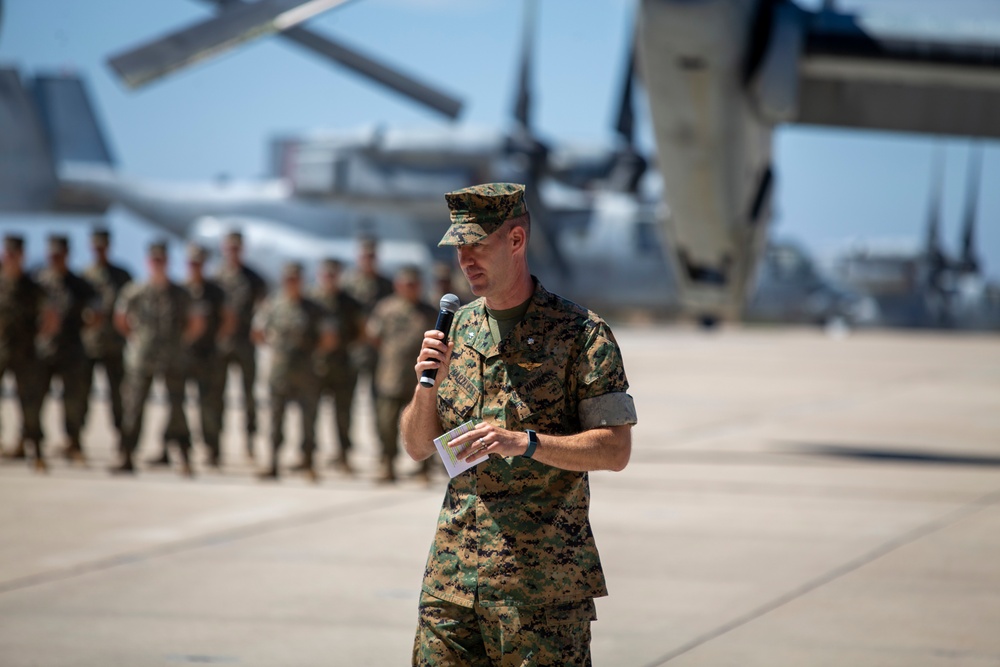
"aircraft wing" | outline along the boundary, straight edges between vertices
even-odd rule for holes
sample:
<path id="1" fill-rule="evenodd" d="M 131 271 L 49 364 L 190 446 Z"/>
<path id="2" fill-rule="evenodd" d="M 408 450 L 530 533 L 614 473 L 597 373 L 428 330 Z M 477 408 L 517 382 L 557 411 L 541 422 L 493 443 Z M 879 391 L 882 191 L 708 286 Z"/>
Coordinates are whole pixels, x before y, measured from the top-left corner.
<path id="1" fill-rule="evenodd" d="M 952 27 L 937 22 L 928 26 L 899 19 L 867 18 L 830 12 L 807 14 L 799 71 L 798 112 L 794 120 L 799 123 L 921 133 L 1000 137 L 1000 27 L 994 36 L 981 29 L 974 35 L 957 23 Z"/>

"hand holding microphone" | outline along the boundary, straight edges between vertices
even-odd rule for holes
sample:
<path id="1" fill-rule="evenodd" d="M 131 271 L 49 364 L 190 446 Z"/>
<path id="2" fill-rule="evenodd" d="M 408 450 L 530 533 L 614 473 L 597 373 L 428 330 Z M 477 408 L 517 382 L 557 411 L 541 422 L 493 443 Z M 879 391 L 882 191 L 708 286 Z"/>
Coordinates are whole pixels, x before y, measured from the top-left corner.
<path id="1" fill-rule="evenodd" d="M 455 313 L 461 305 L 458 297 L 453 294 L 445 294 L 440 301 L 440 308 L 435 326 L 435 330 L 443 332 L 444 336 L 443 342 L 447 344 L 448 336 Z M 437 368 L 424 370 L 421 375 L 419 382 L 421 386 L 428 388 L 434 387 L 437 373 Z"/>

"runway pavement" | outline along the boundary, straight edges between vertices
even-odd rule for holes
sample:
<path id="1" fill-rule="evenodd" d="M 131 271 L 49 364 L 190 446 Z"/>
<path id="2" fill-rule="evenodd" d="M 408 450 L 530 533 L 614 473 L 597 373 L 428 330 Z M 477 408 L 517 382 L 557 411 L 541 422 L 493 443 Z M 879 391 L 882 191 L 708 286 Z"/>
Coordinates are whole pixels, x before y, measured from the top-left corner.
<path id="1" fill-rule="evenodd" d="M 612 595 L 599 601 L 592 648 L 596 665 L 851 665 L 1000 665 L 1000 337 L 868 332 L 839 337 L 812 330 L 726 330 L 710 335 L 685 329 L 617 326 L 639 415 L 631 463 L 624 472 L 592 474 L 592 520 Z M 390 488 L 375 486 L 374 429 L 362 402 L 356 427 L 361 472 L 351 479 L 327 469 L 318 486 L 289 475 L 278 484 L 257 482 L 238 434 L 243 419 L 236 400 L 227 416 L 227 468 L 220 476 L 199 465 L 197 480 L 185 480 L 174 471 L 144 469 L 136 479 L 111 478 L 103 469 L 112 459 L 106 403 L 97 400 L 85 436 L 89 470 L 54 461 L 50 475 L 35 475 L 24 464 L 0 466 L 0 663 L 1 667 L 84 665 L 403 665 L 409 662 L 419 584 L 444 486 L 423 487 L 411 479 Z M 12 445 L 18 419 L 8 398 L 2 408 L 4 443 Z M 59 408 L 50 401 L 44 416 L 57 443 Z M 163 409 L 157 406 L 147 428 L 160 424 Z M 329 447 L 331 431 L 324 421 L 320 441 Z M 144 455 L 157 444 L 147 436 Z"/>

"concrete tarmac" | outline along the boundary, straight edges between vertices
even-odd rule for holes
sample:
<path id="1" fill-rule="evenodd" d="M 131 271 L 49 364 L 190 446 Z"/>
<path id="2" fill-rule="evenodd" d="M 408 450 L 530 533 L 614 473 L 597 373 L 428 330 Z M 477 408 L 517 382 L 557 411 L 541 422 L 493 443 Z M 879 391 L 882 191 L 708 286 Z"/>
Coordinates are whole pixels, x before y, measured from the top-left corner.
<path id="1" fill-rule="evenodd" d="M 592 521 L 612 595 L 599 600 L 592 647 L 596 665 L 852 665 L 1000 665 L 1000 337 L 866 331 L 836 338 L 814 330 L 731 329 L 708 335 L 679 328 L 617 326 L 641 423 L 634 430 L 632 462 L 624 472 L 592 474 Z M 420 581 L 445 483 L 426 488 L 409 478 L 390 488 L 374 484 L 376 445 L 366 402 L 357 406 L 358 474 L 352 479 L 326 468 L 317 486 L 288 473 L 280 483 L 259 483 L 244 453 L 238 397 L 230 396 L 224 473 L 212 474 L 199 462 L 196 480 L 182 479 L 175 470 L 144 468 L 135 479 L 113 478 L 103 470 L 114 458 L 106 402 L 95 401 L 85 438 L 90 468 L 74 468 L 53 458 L 49 475 L 35 475 L 22 463 L 0 466 L 0 666 L 213 664 L 252 665 L 404 665 L 409 663 Z M 154 454 L 164 409 L 154 404 L 140 458 Z M 59 405 L 49 400 L 45 414 L 51 452 L 60 441 Z M 3 440 L 10 448 L 19 422 L 10 398 L 3 405 Z M 325 420 L 319 436 L 328 456 L 333 431 Z"/>

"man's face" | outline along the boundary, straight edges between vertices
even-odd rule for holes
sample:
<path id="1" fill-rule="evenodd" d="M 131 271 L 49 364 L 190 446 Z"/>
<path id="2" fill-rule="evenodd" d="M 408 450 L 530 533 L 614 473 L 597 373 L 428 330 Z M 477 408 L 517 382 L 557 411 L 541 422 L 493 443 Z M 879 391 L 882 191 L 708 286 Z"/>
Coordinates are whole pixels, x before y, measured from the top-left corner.
<path id="1" fill-rule="evenodd" d="M 49 251 L 49 262 L 50 266 L 58 270 L 65 270 L 67 263 L 67 256 L 66 252 L 60 249 L 54 248 Z"/>
<path id="2" fill-rule="evenodd" d="M 92 244 L 92 248 L 94 256 L 99 262 L 103 262 L 107 260 L 108 252 L 108 247 L 105 243 L 101 242 L 96 242 Z"/>
<path id="3" fill-rule="evenodd" d="M 340 279 L 340 272 L 335 269 L 329 269 L 325 268 L 320 271 L 320 276 L 319 276 L 321 288 L 327 292 L 332 292 L 338 290 Z"/>
<path id="4" fill-rule="evenodd" d="M 301 276 L 293 274 L 283 276 L 283 286 L 286 296 L 293 298 L 298 298 L 301 294 L 302 280 Z"/>
<path id="5" fill-rule="evenodd" d="M 159 255 L 153 255 L 148 257 L 147 263 L 149 270 L 151 276 L 161 278 L 166 275 L 166 257 Z"/>
<path id="6" fill-rule="evenodd" d="M 358 268 L 363 273 L 370 274 L 375 272 L 377 264 L 377 254 L 375 250 L 371 249 L 363 249 L 358 256 Z"/>
<path id="7" fill-rule="evenodd" d="M 3 258 L 2 263 L 4 269 L 12 274 L 21 272 L 23 260 L 23 252 L 21 251 L 9 249 L 5 249 L 3 253 Z"/>
<path id="8" fill-rule="evenodd" d="M 200 261 L 192 259 L 188 260 L 189 274 L 190 278 L 195 281 L 201 281 L 203 276 L 203 263 Z"/>
<path id="9" fill-rule="evenodd" d="M 236 241 L 228 240 L 224 242 L 222 252 L 228 263 L 233 264 L 238 264 L 241 262 L 242 254 L 242 244 Z"/>
<path id="10" fill-rule="evenodd" d="M 459 265 L 469 283 L 471 291 L 477 296 L 489 297 L 503 294 L 510 285 L 512 274 L 513 255 L 509 237 L 510 227 L 505 225 L 479 242 L 457 247 Z"/>
<path id="11" fill-rule="evenodd" d="M 394 281 L 394 288 L 397 294 L 406 300 L 412 303 L 416 303 L 420 299 L 422 288 L 420 280 L 414 277 L 405 275 L 397 277 Z"/>

